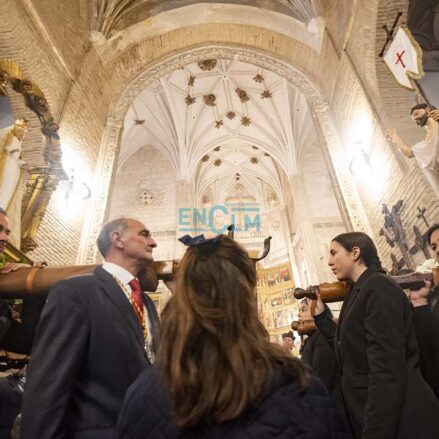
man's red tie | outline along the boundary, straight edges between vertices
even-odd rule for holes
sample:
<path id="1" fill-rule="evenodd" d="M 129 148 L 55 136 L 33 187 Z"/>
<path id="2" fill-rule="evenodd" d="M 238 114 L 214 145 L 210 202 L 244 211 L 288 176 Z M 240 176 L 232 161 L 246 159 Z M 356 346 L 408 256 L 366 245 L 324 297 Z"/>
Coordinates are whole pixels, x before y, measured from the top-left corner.
<path id="1" fill-rule="evenodd" d="M 138 317 L 140 322 L 143 323 L 144 311 L 142 296 L 142 293 L 139 280 L 135 278 L 129 282 L 129 284 L 132 290 L 131 296 L 133 300 L 133 307 L 135 312 Z"/>

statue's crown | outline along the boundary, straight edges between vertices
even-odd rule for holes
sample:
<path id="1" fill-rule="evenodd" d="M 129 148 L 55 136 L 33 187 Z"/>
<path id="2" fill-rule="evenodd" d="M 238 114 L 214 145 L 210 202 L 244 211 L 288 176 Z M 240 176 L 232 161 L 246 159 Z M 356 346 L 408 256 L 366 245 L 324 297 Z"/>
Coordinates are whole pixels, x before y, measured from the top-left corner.
<path id="1" fill-rule="evenodd" d="M 30 124 L 30 121 L 26 118 L 19 118 L 15 120 L 15 125 L 16 127 L 25 129 L 29 128 Z"/>

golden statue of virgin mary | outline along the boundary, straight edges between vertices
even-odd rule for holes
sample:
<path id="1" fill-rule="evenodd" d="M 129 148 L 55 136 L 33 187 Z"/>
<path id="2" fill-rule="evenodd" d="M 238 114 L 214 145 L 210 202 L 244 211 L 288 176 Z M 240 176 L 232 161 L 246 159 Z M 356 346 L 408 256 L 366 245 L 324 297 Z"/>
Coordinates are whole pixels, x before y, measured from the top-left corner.
<path id="1" fill-rule="evenodd" d="M 0 207 L 7 211 L 16 193 L 21 174 L 21 169 L 24 163 L 21 158 L 22 142 L 26 132 L 30 126 L 29 121 L 25 118 L 20 118 L 15 121 L 14 125 L 8 127 L 0 130 Z"/>

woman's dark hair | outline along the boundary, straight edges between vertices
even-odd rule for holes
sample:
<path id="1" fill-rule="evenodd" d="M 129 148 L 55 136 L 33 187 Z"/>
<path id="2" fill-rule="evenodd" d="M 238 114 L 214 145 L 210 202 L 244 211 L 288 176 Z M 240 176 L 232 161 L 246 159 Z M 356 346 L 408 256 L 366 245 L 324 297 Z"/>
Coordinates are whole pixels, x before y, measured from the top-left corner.
<path id="1" fill-rule="evenodd" d="M 169 390 L 173 409 L 173 421 L 178 427 L 186 428 L 205 423 L 212 424 L 224 422 L 236 418 L 248 408 L 260 402 L 269 390 L 275 363 L 280 364 L 285 375 L 291 381 L 296 381 L 301 389 L 308 386 L 308 376 L 301 362 L 278 345 L 270 342 L 268 333 L 258 317 L 257 301 L 255 292 L 256 280 L 256 268 L 246 251 L 235 241 L 223 235 L 215 244 L 196 245 L 188 248 L 179 266 L 176 290 L 162 313 L 157 365 L 163 385 Z"/>
<path id="2" fill-rule="evenodd" d="M 426 234 L 426 236 L 427 244 L 430 245 L 431 241 L 432 234 L 437 230 L 439 230 L 439 224 L 434 224 L 436 225 L 431 226 L 428 230 Z"/>
<path id="3" fill-rule="evenodd" d="M 360 232 L 347 232 L 349 233 L 344 233 L 337 236 L 332 240 L 335 241 L 348 251 L 352 251 L 354 247 L 358 247 L 360 250 L 360 256 L 367 267 L 376 267 L 379 271 L 386 272 L 383 268 L 380 260 L 378 254 L 377 249 L 371 238 L 367 234 Z"/>

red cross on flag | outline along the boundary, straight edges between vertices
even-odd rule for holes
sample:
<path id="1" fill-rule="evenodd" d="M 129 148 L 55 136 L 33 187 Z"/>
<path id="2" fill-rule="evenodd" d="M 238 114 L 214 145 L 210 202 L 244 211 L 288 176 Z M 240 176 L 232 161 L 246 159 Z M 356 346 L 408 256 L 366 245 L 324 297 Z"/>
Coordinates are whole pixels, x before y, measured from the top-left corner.
<path id="1" fill-rule="evenodd" d="M 422 63 L 422 50 L 408 29 L 404 27 L 400 27 L 397 32 L 384 57 L 384 61 L 400 85 L 413 91 L 414 89 L 411 79 L 420 79 L 424 77 L 424 73 Z"/>

